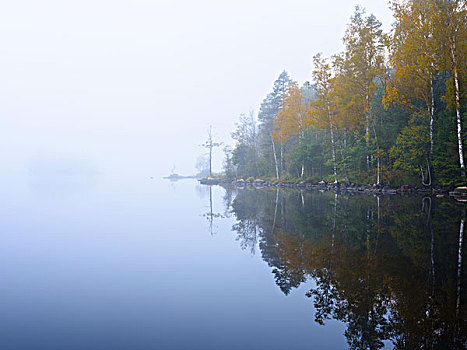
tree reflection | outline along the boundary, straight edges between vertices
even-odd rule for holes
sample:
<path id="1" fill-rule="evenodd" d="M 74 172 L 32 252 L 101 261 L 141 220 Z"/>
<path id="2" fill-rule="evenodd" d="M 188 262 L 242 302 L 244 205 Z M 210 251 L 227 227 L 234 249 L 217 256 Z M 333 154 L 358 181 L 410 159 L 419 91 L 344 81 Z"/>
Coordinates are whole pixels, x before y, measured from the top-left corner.
<path id="1" fill-rule="evenodd" d="M 209 189 L 208 194 L 209 192 L 209 210 L 205 213 L 203 215 L 207 220 L 209 224 L 209 230 L 211 235 L 215 234 L 214 233 L 214 220 L 217 218 L 223 218 L 224 216 L 220 213 L 215 213 L 213 210 L 213 201 L 212 190 L 212 186 L 207 186 Z"/>
<path id="2" fill-rule="evenodd" d="M 285 295 L 311 277 L 316 285 L 306 294 L 314 304 L 316 322 L 324 325 L 329 318 L 341 321 L 347 325 L 345 333 L 350 349 L 381 349 L 386 341 L 391 341 L 395 349 L 464 349 L 467 344 L 465 313 L 465 272 L 463 266 L 465 251 L 463 247 L 465 212 L 463 205 L 449 200 L 433 198 L 414 198 L 337 195 L 333 193 L 303 192 L 286 189 L 272 189 L 260 190 L 247 189 L 238 191 L 229 208 L 237 220 L 233 227 L 243 248 L 253 250 L 258 241 L 262 257 L 270 266 L 277 285 Z"/>

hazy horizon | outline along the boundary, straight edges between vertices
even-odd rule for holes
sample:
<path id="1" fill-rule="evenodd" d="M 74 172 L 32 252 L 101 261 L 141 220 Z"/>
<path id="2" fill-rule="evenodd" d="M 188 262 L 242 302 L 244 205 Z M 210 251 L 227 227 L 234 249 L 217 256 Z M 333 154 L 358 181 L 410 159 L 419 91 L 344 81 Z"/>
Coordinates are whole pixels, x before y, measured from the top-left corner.
<path id="1" fill-rule="evenodd" d="M 5 2 L 0 7 L 0 38 L 1 154 L 3 172 L 18 169 L 26 170 L 41 162 L 50 164 L 74 161 L 102 171 L 121 169 L 130 172 L 143 172 L 149 176 L 161 176 L 169 173 L 175 164 L 177 173 L 188 174 L 195 172 L 196 158 L 205 151 L 199 146 L 205 140 L 210 124 L 217 140 L 232 144 L 230 135 L 240 114 L 258 110 L 259 105 L 282 70 L 287 70 L 292 78 L 302 83 L 311 79 L 312 58 L 318 51 L 330 56 L 343 49 L 341 38 L 357 3 L 376 16 L 387 31 L 393 19 L 386 1 L 338 1 L 326 3 L 318 1 L 241 1 L 229 2 L 207 1 L 84 1 L 77 3 L 47 0 L 42 2 L 28 1 Z M 219 149 L 215 154 L 214 169 L 219 171 L 222 163 L 222 153 Z"/>

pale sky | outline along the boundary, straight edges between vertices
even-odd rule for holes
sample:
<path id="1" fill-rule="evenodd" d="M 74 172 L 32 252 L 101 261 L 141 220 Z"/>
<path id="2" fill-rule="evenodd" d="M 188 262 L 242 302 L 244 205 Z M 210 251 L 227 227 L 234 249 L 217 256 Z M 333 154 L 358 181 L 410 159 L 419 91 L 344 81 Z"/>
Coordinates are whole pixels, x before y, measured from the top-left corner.
<path id="1" fill-rule="evenodd" d="M 172 0 L 83 0 L 77 1 L 55 0 L 1 0 L 0 9 L 0 170 L 25 169 L 37 159 L 64 158 L 77 159 L 94 164 L 100 170 L 124 169 L 154 176 L 167 175 L 175 163 L 178 174 L 194 173 L 196 158 L 205 151 L 199 146 L 205 140 L 210 124 L 218 141 L 232 144 L 230 137 L 239 114 L 258 109 L 262 100 L 271 89 L 274 81 L 283 69 L 301 83 L 311 79 L 312 57 L 320 51 L 329 56 L 342 50 L 342 36 L 357 3 L 379 19 L 387 31 L 392 21 L 386 0 L 349 1 L 293 0 L 282 1 L 266 0 L 204 1 Z M 217 152 L 214 168 L 220 169 L 222 154 Z"/>

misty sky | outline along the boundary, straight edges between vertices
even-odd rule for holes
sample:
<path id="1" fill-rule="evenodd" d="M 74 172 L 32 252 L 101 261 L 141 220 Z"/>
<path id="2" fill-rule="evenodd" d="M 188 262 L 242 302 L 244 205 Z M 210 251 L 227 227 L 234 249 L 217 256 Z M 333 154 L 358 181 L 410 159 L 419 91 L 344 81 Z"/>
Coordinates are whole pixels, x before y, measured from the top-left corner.
<path id="1" fill-rule="evenodd" d="M 101 171 L 117 169 L 157 176 L 168 174 L 175 163 L 177 173 L 193 173 L 197 157 L 205 151 L 199 146 L 205 139 L 211 123 L 217 139 L 231 144 L 230 134 L 240 113 L 258 109 L 261 101 L 270 90 L 274 81 L 283 69 L 301 83 L 311 78 L 312 56 L 319 52 L 329 55 L 342 51 L 342 36 L 357 3 L 349 0 L 322 1 L 314 0 L 273 1 L 269 0 L 202 1 L 186 0 L 90 0 L 74 1 L 58 0 L 5 0 L 0 2 L 0 170 L 27 169 L 31 163 L 46 159 L 77 159 L 96 166 Z M 392 19 L 386 0 L 368 0 L 357 2 L 383 22 L 385 30 L 389 29 Z M 222 155 L 218 152 L 215 167 L 220 168 Z"/>

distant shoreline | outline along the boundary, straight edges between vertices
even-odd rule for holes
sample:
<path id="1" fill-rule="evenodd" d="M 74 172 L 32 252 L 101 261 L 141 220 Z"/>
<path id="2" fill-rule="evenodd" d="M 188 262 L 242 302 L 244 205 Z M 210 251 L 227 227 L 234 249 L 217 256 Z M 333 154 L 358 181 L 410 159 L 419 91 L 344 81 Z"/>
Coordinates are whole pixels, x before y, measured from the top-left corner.
<path id="1" fill-rule="evenodd" d="M 175 174 L 171 174 L 171 175 L 163 177 L 163 179 L 174 180 L 191 179 L 199 179 L 203 176 L 193 175 L 187 175 L 187 176 Z"/>

